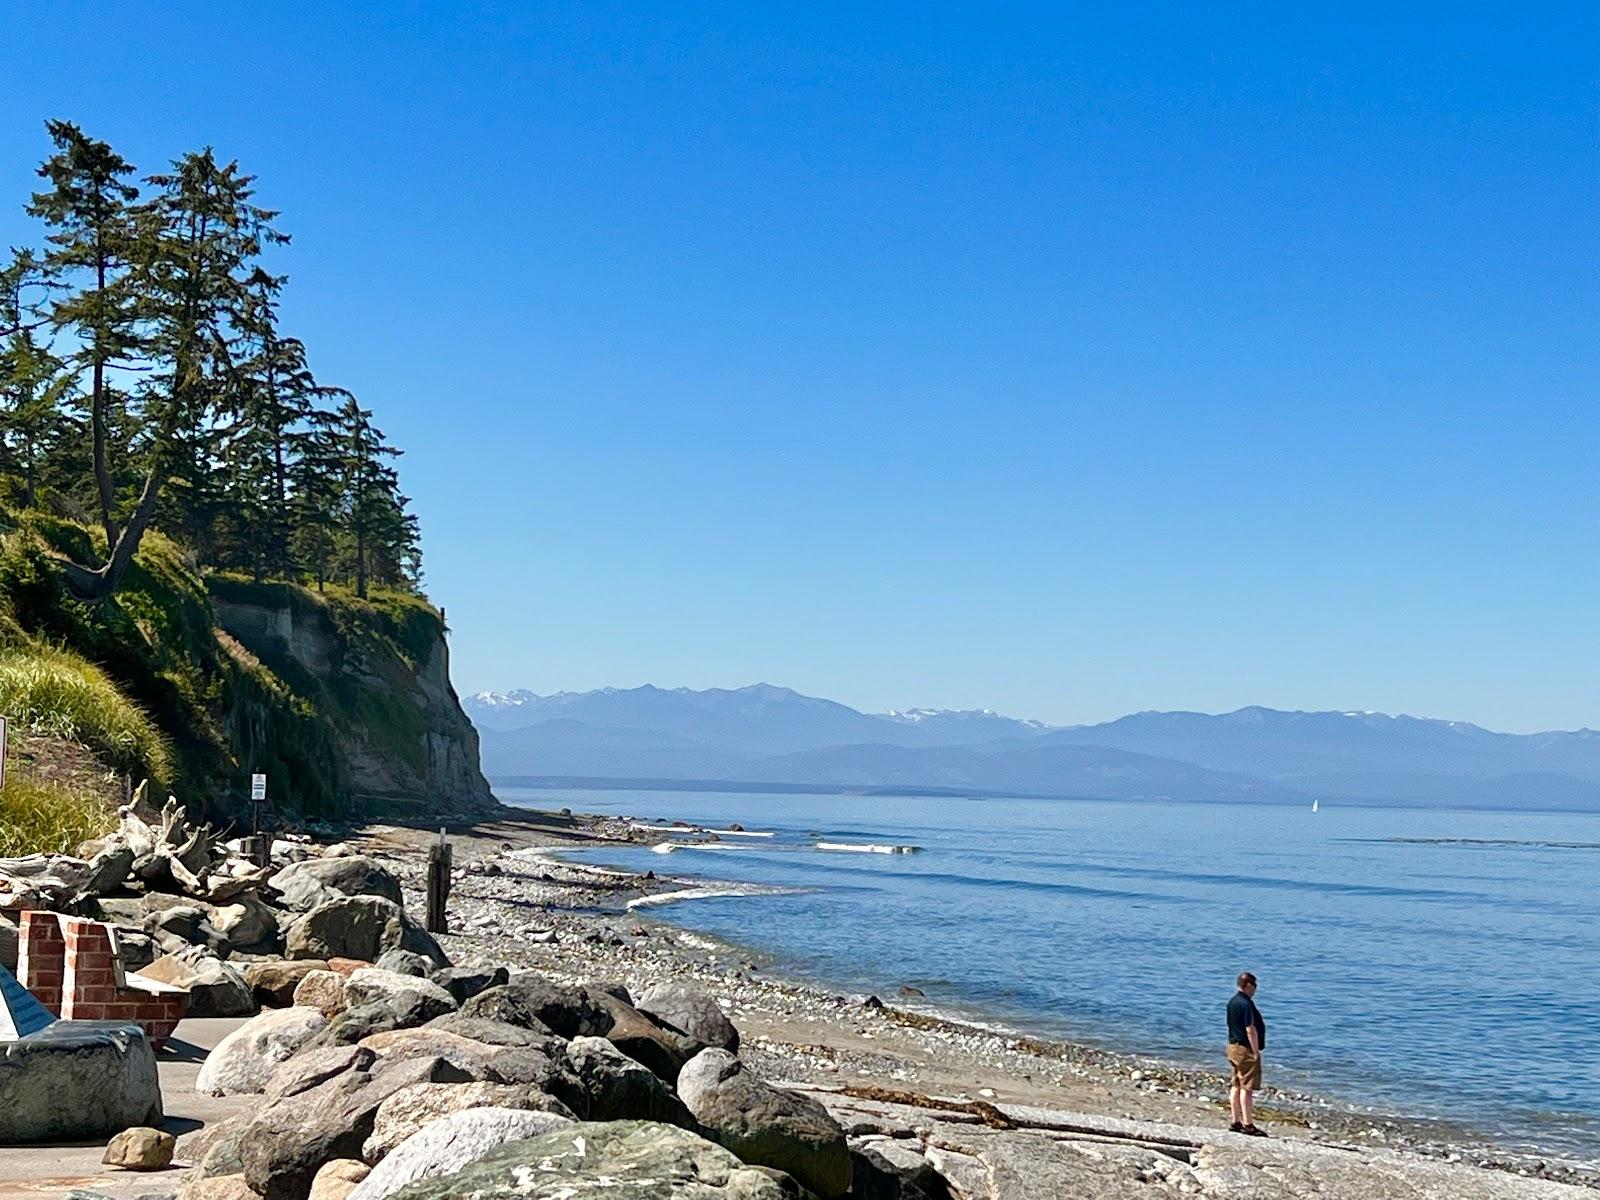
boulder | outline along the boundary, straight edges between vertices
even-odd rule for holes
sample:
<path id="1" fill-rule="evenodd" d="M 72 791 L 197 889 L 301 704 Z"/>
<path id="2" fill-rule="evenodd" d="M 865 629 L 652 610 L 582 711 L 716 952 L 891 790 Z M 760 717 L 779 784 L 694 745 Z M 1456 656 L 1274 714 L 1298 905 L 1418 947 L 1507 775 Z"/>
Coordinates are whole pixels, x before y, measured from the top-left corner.
<path id="1" fill-rule="evenodd" d="M 497 1046 L 528 1046 L 548 1050 L 561 1045 L 563 1041 L 548 1031 L 531 1029 L 501 1021 L 456 1012 L 444 1015 L 427 1022 L 424 1028 L 454 1033 L 472 1040 Z"/>
<path id="2" fill-rule="evenodd" d="M 415 993 L 400 997 L 396 1002 L 380 1000 L 342 1010 L 331 1019 L 326 1027 L 316 1035 L 310 1044 L 315 1047 L 357 1044 L 374 1033 L 407 1028 L 421 1024 L 427 1010 L 425 1001 Z"/>
<path id="3" fill-rule="evenodd" d="M 164 1117 L 155 1057 L 143 1031 L 136 1025 L 105 1025 L 91 1022 L 59 1021 L 22 1040 L 0 1042 L 0 1139 L 8 1144 L 79 1139 L 110 1135 L 130 1127 L 159 1124 Z"/>
<path id="4" fill-rule="evenodd" d="M 363 1162 L 352 1159 L 335 1159 L 323 1165 L 318 1171 L 312 1182 L 308 1200 L 346 1200 L 370 1173 L 370 1168 Z"/>
<path id="5" fill-rule="evenodd" d="M 301 960 L 295 961 L 277 960 L 249 964 L 243 971 L 243 976 L 258 1004 L 282 1008 L 293 1006 L 295 990 L 301 981 L 314 970 L 326 971 L 327 963 L 321 960 Z"/>
<path id="6" fill-rule="evenodd" d="M 123 1130 L 110 1139 L 102 1159 L 102 1164 L 137 1171 L 162 1170 L 172 1163 L 176 1140 L 171 1133 L 147 1126 L 140 1126 Z"/>
<path id="7" fill-rule="evenodd" d="M 577 1111 L 582 1111 L 584 1094 L 570 1071 L 565 1056 L 542 1048 L 493 1046 L 438 1029 L 414 1028 L 376 1033 L 362 1040 L 361 1045 L 377 1054 L 385 1062 L 399 1062 L 421 1057 L 436 1056 L 448 1062 L 474 1081 L 537 1087 Z"/>
<path id="8" fill-rule="evenodd" d="M 542 1135 L 573 1123 L 569 1119 L 547 1113 L 496 1107 L 479 1107 L 456 1112 L 433 1121 L 394 1148 L 352 1194 L 353 1200 L 383 1200 L 417 1180 L 446 1175 L 477 1161 L 499 1145 Z"/>
<path id="9" fill-rule="evenodd" d="M 603 1036 L 626 1055 L 642 1064 L 668 1083 L 674 1083 L 684 1064 L 704 1047 L 682 1034 L 668 1028 L 609 993 L 600 993 L 596 998 L 612 1017 L 612 1023 Z"/>
<path id="10" fill-rule="evenodd" d="M 407 1025 L 418 1024 L 456 1010 L 458 1006 L 449 992 L 426 978 L 377 967 L 358 969 L 345 980 L 344 998 L 347 1009 L 379 1001 L 421 1016 Z"/>
<path id="11" fill-rule="evenodd" d="M 853 1164 L 843 1131 L 819 1102 L 809 1097 L 768 1085 L 725 1050 L 707 1049 L 690 1061 L 678 1076 L 678 1096 L 709 1135 L 746 1162 L 773 1167 L 788 1173 L 823 1200 L 845 1195 L 851 1187 Z"/>
<path id="12" fill-rule="evenodd" d="M 353 1045 L 303 1049 L 275 1069 L 264 1089 L 265 1096 L 271 1100 L 300 1094 L 349 1071 L 369 1071 L 377 1058 L 372 1050 Z"/>
<path id="13" fill-rule="evenodd" d="M 566 1058 L 576 1077 L 586 1103 L 582 1110 L 587 1119 L 597 1121 L 630 1119 L 655 1121 L 695 1129 L 695 1120 L 684 1105 L 653 1072 L 625 1054 L 604 1038 L 582 1037 L 573 1040 L 566 1049 Z"/>
<path id="14" fill-rule="evenodd" d="M 223 933 L 212 924 L 210 907 L 190 901 L 150 911 L 143 919 L 142 930 L 151 937 L 164 954 L 179 953 L 192 946 L 225 952 L 231 949 L 231 944 Z M 101 907 L 103 912 L 106 907 L 102 902 Z"/>
<path id="15" fill-rule="evenodd" d="M 178 1194 L 178 1200 L 260 1200 L 260 1196 L 249 1186 L 242 1174 L 228 1175 L 186 1180 Z"/>
<path id="16" fill-rule="evenodd" d="M 373 965 L 377 968 L 411 976 L 428 977 L 435 967 L 431 961 L 422 955 L 404 949 L 394 949 L 385 952 Z"/>
<path id="17" fill-rule="evenodd" d="M 369 1162 L 377 1162 L 422 1127 L 442 1116 L 472 1108 L 493 1107 L 549 1113 L 571 1120 L 575 1116 L 567 1106 L 534 1086 L 475 1082 L 460 1084 L 414 1084 L 392 1095 L 379 1106 L 372 1133 L 364 1144 L 363 1158 Z"/>
<path id="18" fill-rule="evenodd" d="M 246 1182 L 266 1200 L 304 1200 L 318 1169 L 331 1159 L 359 1157 L 363 1143 L 371 1133 L 378 1106 L 391 1095 L 409 1085 L 421 1082 L 464 1082 L 465 1076 L 438 1058 L 404 1062 L 375 1072 L 351 1069 L 305 1091 L 273 1101 L 251 1120 L 239 1146 Z"/>
<path id="19" fill-rule="evenodd" d="M 460 1005 L 489 988 L 505 985 L 509 980 L 509 973 L 505 967 L 498 967 L 491 970 L 475 970 L 452 967 L 437 969 L 431 973 L 430 978 L 450 993 Z"/>
<path id="20" fill-rule="evenodd" d="M 214 909 L 210 921 L 211 926 L 223 937 L 231 949 L 272 951 L 279 942 L 279 924 L 277 914 L 254 894 L 247 892 L 236 897 L 232 903 Z"/>
<path id="21" fill-rule="evenodd" d="M 740 1034 L 715 1000 L 704 992 L 681 983 L 669 982 L 652 985 L 638 997 L 635 1007 L 707 1047 L 718 1048 L 737 1054 Z"/>
<path id="22" fill-rule="evenodd" d="M 502 1021 L 528 1029 L 551 1031 L 565 1038 L 584 1036 L 604 1036 L 616 1021 L 597 996 L 583 988 L 557 984 L 533 974 L 522 974 L 512 978 L 508 984 L 488 989 L 468 1001 L 461 1009 L 463 1015 Z"/>
<path id="23" fill-rule="evenodd" d="M 187 988 L 189 992 L 188 1017 L 231 1017 L 252 1015 L 256 1010 L 256 1004 L 250 988 L 237 970 L 203 948 L 194 947 L 156 959 L 137 973 L 149 978 Z"/>
<path id="24" fill-rule="evenodd" d="M 745 1165 L 725 1149 L 678 1127 L 646 1122 L 584 1123 L 492 1149 L 475 1163 L 447 1175 L 418 1180 L 393 1195 L 409 1200 L 456 1200 L 467 1195 L 477 1200 L 785 1200 L 786 1193 L 774 1179 Z"/>
<path id="25" fill-rule="evenodd" d="M 406 949 L 422 955 L 439 967 L 450 966 L 448 957 L 429 934 L 407 916 L 399 904 L 379 896 L 362 895 L 334 899 L 318 904 L 290 926 L 285 939 L 285 957 L 296 959 L 344 957 L 372 962 L 390 949 Z M 333 860 L 343 864 L 351 859 Z"/>
<path id="26" fill-rule="evenodd" d="M 263 1093 L 277 1067 L 327 1025 L 327 1018 L 314 1007 L 291 1007 L 262 1013 L 223 1038 L 209 1054 L 196 1079 L 196 1092 L 217 1096 Z"/>
<path id="27" fill-rule="evenodd" d="M 292 1001 L 295 1006 L 315 1007 L 331 1019 L 345 1009 L 344 985 L 347 976 L 331 970 L 313 969 L 305 974 L 293 988 Z M 321 960 L 305 960 L 315 963 Z"/>
<path id="28" fill-rule="evenodd" d="M 270 877 L 267 885 L 277 892 L 284 908 L 306 913 L 324 903 L 345 897 L 377 896 L 399 905 L 403 902 L 400 886 L 393 876 L 373 859 L 358 855 L 346 855 L 336 857 L 304 860 L 292 863 Z"/>

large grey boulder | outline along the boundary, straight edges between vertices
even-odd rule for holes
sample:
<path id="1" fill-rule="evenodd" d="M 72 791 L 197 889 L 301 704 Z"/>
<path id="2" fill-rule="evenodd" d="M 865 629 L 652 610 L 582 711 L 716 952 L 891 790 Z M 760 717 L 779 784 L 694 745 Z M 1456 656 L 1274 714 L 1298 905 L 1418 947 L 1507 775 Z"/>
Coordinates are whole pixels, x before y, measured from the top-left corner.
<path id="1" fill-rule="evenodd" d="M 565 1056 L 551 1048 L 494 1046 L 431 1027 L 380 1032 L 360 1042 L 386 1063 L 436 1055 L 475 1081 L 502 1084 L 535 1086 L 578 1112 L 584 1111 L 584 1093 L 569 1068 Z"/>
<path id="2" fill-rule="evenodd" d="M 133 866 L 136 855 L 132 848 L 121 844 L 113 844 L 105 847 L 90 859 L 83 880 L 78 889 L 80 896 L 98 898 L 122 889 Z"/>
<path id="3" fill-rule="evenodd" d="M 260 1093 L 264 1091 L 275 1070 L 326 1025 L 327 1018 L 315 1008 L 290 1008 L 262 1013 L 223 1038 L 209 1054 L 196 1079 L 196 1092 L 218 1096 Z"/>
<path id="4" fill-rule="evenodd" d="M 696 1121 L 683 1104 L 653 1072 L 626 1055 L 605 1038 L 583 1037 L 572 1040 L 566 1050 L 566 1056 L 587 1103 L 582 1111 L 588 1120 L 603 1121 L 627 1119 L 655 1121 L 693 1129 Z"/>
<path id="5" fill-rule="evenodd" d="M 160 1125 L 163 1113 L 155 1056 L 142 1030 L 136 1025 L 109 1025 L 93 1022 L 59 1021 L 22 1040 L 0 1042 L 0 1140 L 11 1144 L 108 1136 L 130 1127 Z"/>
<path id="6" fill-rule="evenodd" d="M 408 950 L 394 949 L 384 953 L 373 965 L 377 968 L 411 976 L 428 977 L 435 968 L 433 963 L 425 957 Z"/>
<path id="7" fill-rule="evenodd" d="M 490 1107 L 548 1113 L 573 1121 L 574 1115 L 567 1106 L 534 1086 L 475 1082 L 460 1084 L 414 1084 L 392 1095 L 379 1105 L 372 1133 L 363 1146 L 363 1158 L 376 1163 L 418 1130 L 441 1117 L 467 1109 Z"/>
<path id="8" fill-rule="evenodd" d="M 270 877 L 267 885 L 277 892 L 284 907 L 296 911 L 307 912 L 321 904 L 344 897 L 357 896 L 378 896 L 399 905 L 402 901 L 401 889 L 393 875 L 371 858 L 357 855 L 312 859 L 292 863 Z"/>
<path id="9" fill-rule="evenodd" d="M 257 1008 L 251 989 L 239 971 L 202 947 L 192 947 L 175 953 L 163 955 L 137 973 L 162 982 L 185 987 L 189 993 L 187 1017 L 232 1017 L 253 1015 Z"/>
<path id="10" fill-rule="evenodd" d="M 484 1157 L 491 1150 L 506 1143 L 536 1137 L 573 1123 L 570 1119 L 548 1113 L 497 1107 L 481 1107 L 459 1111 L 431 1122 L 393 1149 L 351 1195 L 350 1200 L 385 1200 L 412 1182 L 452 1173 Z"/>
<path id="11" fill-rule="evenodd" d="M 651 985 L 635 1001 L 634 1007 L 650 1016 L 654 1017 L 709 1048 L 720 1048 L 736 1054 L 739 1046 L 739 1032 L 714 999 L 702 991 L 681 983 L 669 982 Z"/>
<path id="12" fill-rule="evenodd" d="M 675 1030 L 671 1029 L 612 994 L 601 992 L 596 997 L 613 1021 L 603 1036 L 626 1055 L 645 1066 L 667 1083 L 675 1082 L 683 1065 L 704 1047 L 696 1041 Z"/>
<path id="13" fill-rule="evenodd" d="M 350 1008 L 379 1001 L 425 1013 L 424 1022 L 457 1010 L 457 1003 L 448 991 L 426 978 L 376 967 L 356 969 L 347 979 L 344 986 L 345 1007 Z"/>
<path id="14" fill-rule="evenodd" d="M 248 1184 L 265 1200 L 304 1200 L 319 1167 L 335 1158 L 359 1158 L 363 1144 L 370 1135 L 380 1103 L 403 1088 L 419 1082 L 466 1082 L 465 1076 L 436 1057 L 399 1063 L 376 1071 L 349 1070 L 305 1091 L 270 1103 L 251 1120 L 240 1142 L 240 1157 Z"/>
<path id="15" fill-rule="evenodd" d="M 710 1136 L 748 1163 L 769 1166 L 786 1172 L 824 1200 L 847 1194 L 852 1184 L 852 1163 L 844 1132 L 821 1104 L 812 1098 L 768 1085 L 725 1050 L 709 1049 L 696 1056 L 680 1073 L 677 1084 L 679 1097 Z"/>
<path id="16" fill-rule="evenodd" d="M 472 1040 L 497 1046 L 527 1046 L 544 1049 L 560 1046 L 562 1040 L 547 1031 L 531 1029 L 501 1021 L 455 1012 L 436 1018 L 426 1023 L 425 1028 L 454 1033 Z"/>
<path id="17" fill-rule="evenodd" d="M 504 967 L 497 967 L 490 970 L 476 970 L 460 968 L 443 968 L 432 971 L 429 978 L 451 993 L 459 1004 L 464 1004 L 470 999 L 490 988 L 504 985 L 509 982 L 509 971 Z"/>
<path id="18" fill-rule="evenodd" d="M 285 957 L 293 959 L 320 959 L 347 958 L 373 962 L 391 949 L 405 949 L 423 955 L 439 967 L 450 966 L 449 959 L 430 935 L 407 916 L 399 904 L 379 896 L 339 897 L 317 905 L 290 926 L 285 937 Z"/>
<path id="19" fill-rule="evenodd" d="M 416 1181 L 393 1195 L 404 1200 L 457 1200 L 468 1195 L 475 1200 L 786 1200 L 782 1186 L 761 1171 L 747 1167 L 726 1150 L 690 1132 L 673 1126 L 646 1122 L 584 1123 L 493 1149 L 476 1162 L 451 1174 Z"/>
<path id="20" fill-rule="evenodd" d="M 263 1090 L 267 1098 L 272 1100 L 300 1094 L 351 1070 L 370 1071 L 376 1060 L 376 1054 L 369 1049 L 352 1044 L 345 1045 L 303 1049 L 274 1070 Z"/>
<path id="21" fill-rule="evenodd" d="M 600 999 L 601 993 L 592 993 L 584 988 L 558 984 L 536 975 L 524 973 L 513 977 L 507 985 L 490 988 L 469 1000 L 461 1009 L 463 1015 L 499 1021 L 538 1031 L 548 1030 L 566 1038 L 582 1036 L 604 1036 L 616 1021 Z"/>

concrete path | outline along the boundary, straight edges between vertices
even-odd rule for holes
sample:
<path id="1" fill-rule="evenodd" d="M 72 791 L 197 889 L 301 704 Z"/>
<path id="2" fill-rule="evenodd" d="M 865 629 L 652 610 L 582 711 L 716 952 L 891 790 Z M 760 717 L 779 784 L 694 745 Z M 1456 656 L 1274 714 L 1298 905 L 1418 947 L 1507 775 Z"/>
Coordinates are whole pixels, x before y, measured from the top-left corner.
<path id="1" fill-rule="evenodd" d="M 183 1170 L 192 1164 L 185 1158 L 185 1145 L 207 1124 L 224 1119 L 250 1104 L 252 1097 L 213 1098 L 195 1093 L 194 1083 L 206 1054 L 226 1035 L 245 1023 L 246 1018 L 201 1018 L 184 1020 L 157 1060 L 166 1117 L 163 1128 L 179 1137 L 174 1167 L 158 1172 L 129 1172 L 101 1166 L 105 1142 L 0 1147 L 0 1200 L 49 1198 L 55 1200 L 74 1188 L 84 1188 L 124 1200 L 148 1194 L 176 1193 Z"/>

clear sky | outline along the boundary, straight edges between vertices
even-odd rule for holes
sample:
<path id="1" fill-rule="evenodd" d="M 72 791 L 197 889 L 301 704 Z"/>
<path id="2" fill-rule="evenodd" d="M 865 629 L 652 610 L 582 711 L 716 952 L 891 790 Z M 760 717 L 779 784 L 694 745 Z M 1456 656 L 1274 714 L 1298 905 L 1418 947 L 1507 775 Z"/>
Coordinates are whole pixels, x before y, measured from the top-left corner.
<path id="1" fill-rule="evenodd" d="M 1591 4 L 1228 6 L 865 6 L 39 2 L 12 0 L 0 12 L 0 242 L 28 236 L 21 208 L 51 115 L 73 118 L 145 168 L 208 142 L 254 171 L 288 231 L 286 323 L 309 343 L 319 376 L 357 391 L 406 453 L 402 475 L 423 521 L 429 593 L 448 610 L 459 689 L 780 683 L 864 707 L 989 707 L 1064 723 L 1146 708 L 1365 708 L 1464 718 L 1511 730 L 1600 724 L 1600 275 L 1600 11 Z"/>

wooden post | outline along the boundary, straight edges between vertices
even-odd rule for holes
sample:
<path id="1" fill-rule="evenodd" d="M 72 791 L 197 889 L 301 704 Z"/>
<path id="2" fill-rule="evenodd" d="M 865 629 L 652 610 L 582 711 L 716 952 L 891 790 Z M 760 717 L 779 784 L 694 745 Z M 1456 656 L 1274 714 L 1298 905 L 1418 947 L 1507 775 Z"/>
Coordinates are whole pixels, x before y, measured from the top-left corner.
<path id="1" fill-rule="evenodd" d="M 428 857 L 426 918 L 425 926 L 430 933 L 441 934 L 448 933 L 446 908 L 451 880 L 452 848 L 446 839 L 445 830 L 441 828 L 437 842 L 429 848 Z"/>
<path id="2" fill-rule="evenodd" d="M 264 868 L 271 866 L 271 848 L 272 838 L 268 835 L 254 834 L 244 839 L 244 856 L 258 868 Z"/>

